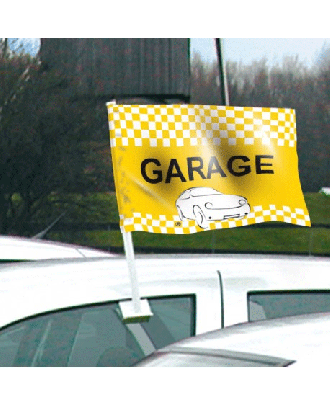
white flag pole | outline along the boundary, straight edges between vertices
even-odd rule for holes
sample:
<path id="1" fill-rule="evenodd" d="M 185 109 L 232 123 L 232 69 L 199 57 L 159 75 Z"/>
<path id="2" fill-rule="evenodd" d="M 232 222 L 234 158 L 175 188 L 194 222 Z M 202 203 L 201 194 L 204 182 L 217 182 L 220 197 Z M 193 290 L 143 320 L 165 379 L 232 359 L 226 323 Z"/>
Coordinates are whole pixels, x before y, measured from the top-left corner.
<path id="1" fill-rule="evenodd" d="M 139 290 L 139 286 L 135 264 L 134 249 L 133 241 L 131 232 L 127 232 L 122 229 L 122 233 L 124 249 L 127 262 L 130 279 L 132 296 L 132 300 L 128 301 L 123 301 L 119 303 L 123 318 L 125 322 L 138 322 L 148 320 L 153 314 L 150 308 L 147 300 L 141 300 Z M 116 105 L 116 100 L 112 100 L 111 102 L 107 103 L 107 105 Z"/>
<path id="2" fill-rule="evenodd" d="M 127 261 L 131 283 L 132 295 L 133 308 L 135 313 L 141 313 L 141 303 L 139 291 L 138 280 L 136 271 L 134 253 L 134 249 L 132 237 L 131 232 L 127 232 L 123 231 L 122 233 L 125 253 Z"/>

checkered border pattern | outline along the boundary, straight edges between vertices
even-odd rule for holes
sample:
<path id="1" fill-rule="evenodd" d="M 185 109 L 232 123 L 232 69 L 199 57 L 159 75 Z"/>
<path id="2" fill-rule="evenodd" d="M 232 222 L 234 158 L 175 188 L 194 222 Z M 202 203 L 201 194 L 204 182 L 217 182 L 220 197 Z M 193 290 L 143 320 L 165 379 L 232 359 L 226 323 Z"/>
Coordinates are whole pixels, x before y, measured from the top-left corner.
<path id="1" fill-rule="evenodd" d="M 306 226 L 310 227 L 311 223 L 309 215 L 305 210 L 298 208 L 293 209 L 287 206 L 279 208 L 274 205 L 270 205 L 266 208 L 262 206 L 254 206 L 249 214 L 243 219 L 237 220 L 233 219 L 215 222 L 211 222 L 208 228 L 203 229 L 198 226 L 194 220 L 180 220 L 179 216 L 174 216 L 169 220 L 167 216 L 159 215 L 156 219 L 150 214 L 133 213 L 133 218 L 125 218 L 121 214 L 120 221 L 121 231 L 144 231 L 153 233 L 180 234 L 189 234 L 208 230 L 232 228 L 273 221 L 289 223 L 301 226 Z"/>
<path id="2" fill-rule="evenodd" d="M 238 142 L 253 146 L 257 139 L 264 145 L 268 145 L 272 142 L 276 142 L 278 146 L 296 147 L 296 129 L 295 110 L 287 109 L 252 107 L 217 106 L 195 105 L 118 105 L 108 104 L 110 136 L 111 147 L 132 145 L 137 146 L 142 146 L 143 140 L 148 139 L 151 147 L 161 147 L 184 146 L 187 141 L 192 145 L 236 145 Z"/>

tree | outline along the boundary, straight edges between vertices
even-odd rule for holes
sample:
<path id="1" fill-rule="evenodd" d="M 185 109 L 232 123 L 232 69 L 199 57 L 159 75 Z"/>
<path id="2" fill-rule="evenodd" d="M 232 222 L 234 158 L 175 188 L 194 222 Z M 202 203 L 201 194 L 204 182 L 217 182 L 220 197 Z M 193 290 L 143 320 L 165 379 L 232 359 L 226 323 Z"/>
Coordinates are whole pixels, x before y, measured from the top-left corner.
<path id="1" fill-rule="evenodd" d="M 192 60 L 191 67 L 191 104 L 210 104 L 217 105 L 221 103 L 221 97 L 219 83 L 219 78 L 218 67 L 216 62 L 210 65 L 203 62 L 199 53 L 194 53 Z"/>
<path id="2" fill-rule="evenodd" d="M 228 75 L 230 105 L 241 106 L 279 107 L 295 109 L 297 121 L 297 146 L 301 183 L 304 191 L 318 191 L 322 186 L 330 184 L 330 145 L 329 141 L 330 125 L 330 103 L 328 102 L 330 94 L 330 53 L 323 49 L 323 58 L 319 58 L 319 68 L 313 67 L 309 69 L 296 56 L 283 58 L 282 64 L 269 67 L 266 58 L 247 65 L 240 63 L 228 61 L 226 68 Z M 194 93 L 194 102 L 198 100 L 205 104 L 212 104 L 212 85 L 217 75 L 216 71 L 202 61 L 197 55 L 193 60 L 192 65 Z"/>
<path id="3" fill-rule="evenodd" d="M 30 224 L 47 205 L 65 204 L 64 193 L 86 193 L 102 189 L 108 189 L 111 183 L 110 151 L 107 158 L 102 152 L 107 144 L 109 150 L 108 134 L 104 132 L 104 142 L 95 142 L 90 132 L 101 119 L 100 112 L 95 103 L 87 101 L 73 101 L 69 99 L 69 92 L 61 72 L 55 70 L 44 71 L 37 59 L 29 58 L 25 55 L 3 56 L 0 61 L 0 69 L 6 74 L 2 76 L 3 87 L 0 92 L 1 109 L 0 136 L 1 153 L 0 158 L 0 233 L 28 234 Z M 106 122 L 106 110 L 102 118 Z"/>

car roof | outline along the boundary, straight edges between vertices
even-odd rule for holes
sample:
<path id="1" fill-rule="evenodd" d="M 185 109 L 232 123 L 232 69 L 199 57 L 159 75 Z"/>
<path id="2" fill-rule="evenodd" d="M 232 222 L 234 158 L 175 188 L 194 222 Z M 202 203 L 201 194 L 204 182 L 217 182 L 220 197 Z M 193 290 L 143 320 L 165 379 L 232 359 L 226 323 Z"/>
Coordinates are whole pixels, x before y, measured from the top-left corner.
<path id="1" fill-rule="evenodd" d="M 110 257 L 117 255 L 109 252 L 82 246 L 51 241 L 20 237 L 16 236 L 0 236 L 0 261 L 7 261 L 37 260 L 44 259 L 67 258 L 99 257 Z"/>
<path id="2" fill-rule="evenodd" d="M 0 313 L 0 327 L 19 319 L 43 312 L 80 305 L 130 299 L 132 294 L 129 273 L 126 258 L 123 256 L 110 258 L 83 258 L 48 260 L 4 264 L 0 265 L 0 308 L 7 310 Z M 170 258 L 166 261 L 157 256 L 142 256 L 136 260 L 141 297 L 164 296 L 169 290 L 172 295 L 190 293 L 204 289 L 206 297 L 213 294 L 219 302 L 219 292 L 215 291 L 214 286 L 218 288 L 219 280 L 215 268 L 206 270 L 198 266 L 192 269 L 189 265 L 185 267 L 174 258 Z M 184 262 L 191 265 L 192 261 L 187 258 Z M 167 287 L 163 282 L 167 280 Z"/>
<path id="3" fill-rule="evenodd" d="M 330 330 L 330 313 L 320 313 L 297 316 L 293 316 L 269 320 L 239 324 L 199 335 L 182 341 L 166 347 L 167 351 L 176 351 L 181 348 L 204 352 L 217 350 L 260 355 L 271 357 L 277 357 L 294 361 L 302 360 L 303 361 L 308 360 L 315 356 L 319 358 L 321 354 L 325 354 L 329 352 Z"/>
<path id="4" fill-rule="evenodd" d="M 177 254 L 155 255 L 135 255 L 135 261 L 141 296 L 147 297 L 163 295 L 170 290 L 172 294 L 195 293 L 197 289 L 202 289 L 207 298 L 215 295 L 220 310 L 220 290 L 219 271 L 221 276 L 224 299 L 224 325 L 230 325 L 247 320 L 247 292 L 252 290 L 307 289 L 330 289 L 330 258 L 298 257 L 289 256 L 210 254 L 181 255 Z M 131 298 L 131 288 L 126 258 L 122 256 L 110 258 L 85 258 L 46 260 L 5 264 L 0 264 L 0 307 L 7 310 L 0 313 L 0 327 L 13 320 L 44 311 L 91 303 Z M 212 310 L 204 309 L 206 313 L 204 324 L 208 323 Z M 218 327 L 213 325 L 209 330 Z"/>

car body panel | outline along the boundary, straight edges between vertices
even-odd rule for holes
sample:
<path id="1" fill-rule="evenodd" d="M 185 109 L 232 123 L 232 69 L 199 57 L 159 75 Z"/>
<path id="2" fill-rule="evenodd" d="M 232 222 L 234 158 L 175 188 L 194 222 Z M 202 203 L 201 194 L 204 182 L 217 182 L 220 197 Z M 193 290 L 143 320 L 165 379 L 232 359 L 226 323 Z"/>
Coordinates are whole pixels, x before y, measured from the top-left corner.
<path id="1" fill-rule="evenodd" d="M 109 258 L 111 259 L 54 260 L 4 265 L 0 269 L 0 305 L 3 310 L 0 314 L 0 327 L 19 319 L 32 315 L 57 309 L 88 304 L 122 300 L 131 298 L 131 288 L 128 269 L 125 258 Z M 221 306 L 218 274 L 214 270 L 206 271 L 202 269 L 182 270 L 173 262 L 168 262 L 160 266 L 159 259 L 136 259 L 139 284 L 139 290 L 141 297 L 147 297 L 190 294 L 196 294 L 197 310 L 196 331 L 201 332 L 211 330 L 214 325 L 221 327 Z"/>
<path id="2" fill-rule="evenodd" d="M 194 337 L 186 339 L 168 346 L 158 351 L 160 353 L 165 354 L 164 361 L 166 361 L 166 354 L 171 352 L 178 353 L 189 353 L 200 354 L 202 358 L 204 354 L 211 354 L 215 356 L 220 356 L 227 351 L 233 356 L 236 352 L 238 356 L 243 354 L 248 355 L 257 359 L 261 357 L 277 357 L 283 361 L 281 366 L 301 366 L 308 365 L 312 359 L 321 361 L 329 352 L 330 330 L 330 313 L 323 313 L 281 318 L 273 320 L 267 320 L 259 322 L 246 323 L 207 333 Z M 141 361 L 141 366 L 148 366 L 148 360 Z M 157 362 L 158 366 L 162 366 L 158 360 Z"/>
<path id="3" fill-rule="evenodd" d="M 102 257 L 112 257 L 117 255 L 109 252 L 82 246 L 51 241 L 28 238 L 9 236 L 0 236 L 0 261 L 23 261 L 47 259 L 66 258 Z"/>
<path id="4" fill-rule="evenodd" d="M 195 293 L 197 300 L 197 310 L 196 331 L 201 332 L 248 321 L 247 302 L 247 292 L 259 290 L 330 289 L 330 258 L 325 258 L 255 255 L 217 255 L 137 255 L 135 261 L 141 297 Z M 131 299 L 131 288 L 127 263 L 125 257 L 104 259 L 91 259 L 50 260 L 27 263 L 2 264 L 0 268 L 0 305 L 2 310 L 0 314 L 0 327 L 19 319 L 35 314 L 56 309 L 106 301 Z M 219 272 L 221 276 L 223 295 L 222 299 Z M 222 310 L 221 300 L 225 304 Z M 223 311 L 224 320 L 220 319 Z"/>

